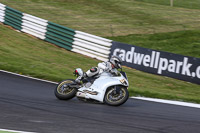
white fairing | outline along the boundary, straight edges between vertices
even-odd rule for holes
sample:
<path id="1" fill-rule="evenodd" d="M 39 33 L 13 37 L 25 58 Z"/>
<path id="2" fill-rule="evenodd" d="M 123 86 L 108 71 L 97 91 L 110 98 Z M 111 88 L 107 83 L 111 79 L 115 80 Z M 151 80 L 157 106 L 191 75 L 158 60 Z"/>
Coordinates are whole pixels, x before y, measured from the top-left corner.
<path id="1" fill-rule="evenodd" d="M 98 79 L 97 78 L 91 86 L 89 86 L 85 87 L 85 86 L 79 89 L 79 91 L 77 93 L 77 97 L 82 97 L 88 99 L 92 99 L 102 102 L 104 101 L 104 96 L 106 91 L 108 87 L 118 85 L 120 85 L 128 87 L 129 85 L 128 81 L 121 73 L 120 76 L 114 76 L 111 74 L 107 72 L 103 72 Z"/>

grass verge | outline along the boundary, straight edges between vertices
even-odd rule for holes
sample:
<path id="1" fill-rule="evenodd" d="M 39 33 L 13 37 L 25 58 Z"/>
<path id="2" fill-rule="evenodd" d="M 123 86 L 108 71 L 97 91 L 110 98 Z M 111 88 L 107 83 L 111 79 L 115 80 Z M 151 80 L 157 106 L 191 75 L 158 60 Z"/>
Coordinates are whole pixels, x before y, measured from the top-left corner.
<path id="1" fill-rule="evenodd" d="M 195 9 L 182 8 L 176 7 L 171 7 L 166 4 L 161 4 L 170 1 L 168 0 L 151 0 L 137 0 L 139 1 L 133 0 L 82 0 L 78 1 L 72 0 L 19 0 L 16 1 L 12 0 L 0 0 L 0 2 L 11 7 L 23 12 L 66 26 L 73 29 L 82 31 L 96 35 L 101 36 L 123 36 L 131 34 L 150 34 L 168 32 L 199 29 L 200 27 L 199 18 L 200 10 L 195 8 Z M 179 0 L 181 3 L 190 4 L 191 2 L 187 0 Z M 199 5 L 199 0 L 192 0 L 194 5 Z"/>
<path id="2" fill-rule="evenodd" d="M 200 58 L 200 40 L 199 35 L 200 37 L 200 31 L 198 30 L 190 30 L 186 31 L 181 31 L 164 33 L 148 34 L 135 34 L 124 36 L 110 37 L 106 37 L 112 40 L 129 44 L 131 44 L 147 48 L 163 51 L 179 54 L 187 56 L 197 57 Z"/>
<path id="3" fill-rule="evenodd" d="M 200 9 L 200 5 L 198 4 L 200 1 L 200 0 L 192 0 L 188 1 L 184 0 L 173 0 L 173 5 L 174 7 L 178 7 L 192 9 Z M 150 0 L 134 0 L 136 1 L 149 3 L 163 5 L 170 6 L 170 1 L 172 0 L 152 0 L 154 1 Z"/>

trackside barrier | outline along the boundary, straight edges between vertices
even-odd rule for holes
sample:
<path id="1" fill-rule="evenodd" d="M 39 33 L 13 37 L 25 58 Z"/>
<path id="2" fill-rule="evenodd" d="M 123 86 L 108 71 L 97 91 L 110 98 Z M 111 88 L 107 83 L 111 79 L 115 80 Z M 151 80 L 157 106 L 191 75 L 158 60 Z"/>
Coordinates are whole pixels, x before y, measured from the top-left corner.
<path id="1" fill-rule="evenodd" d="M 71 50 L 72 48 L 72 44 L 75 32 L 74 30 L 63 26 L 57 24 L 52 22 L 48 22 L 47 31 L 45 40 L 49 42 L 53 43 L 68 50 Z"/>
<path id="2" fill-rule="evenodd" d="M 68 50 L 88 56 L 94 58 L 104 61 L 107 61 L 109 57 L 110 52 L 110 48 L 112 44 L 112 40 L 110 40 L 79 31 L 76 31 L 72 29 L 66 27 L 49 21 L 44 19 L 39 18 L 19 11 L 0 3 L 0 22 L 2 22 L 5 24 L 9 25 L 18 30 L 32 35 L 36 37 L 49 42 L 57 45 Z"/>
<path id="3" fill-rule="evenodd" d="M 22 12 L 16 10 L 7 6 L 4 8 L 6 8 L 5 13 L 4 20 L 4 24 L 5 24 L 9 25 L 18 30 L 21 30 L 22 18 L 23 15 Z"/>
<path id="4" fill-rule="evenodd" d="M 89 56 L 103 61 L 107 61 L 109 57 L 110 52 L 110 48 L 112 44 L 112 40 L 107 39 L 93 35 L 79 31 L 74 31 L 76 32 L 73 44 L 74 44 L 73 47 L 72 51 L 80 53 L 84 55 L 86 55 L 90 54 Z"/>
<path id="5" fill-rule="evenodd" d="M 117 55 L 121 57 L 123 61 L 123 65 L 125 65 L 132 68 L 146 72 L 159 75 L 170 77 L 177 79 L 186 81 L 198 84 L 200 84 L 200 58 L 197 58 L 186 56 L 171 53 L 150 49 L 144 48 L 132 45 L 122 43 L 113 41 L 112 43 L 111 52 L 110 56 L 115 55 Z"/>
<path id="6" fill-rule="evenodd" d="M 5 10 L 6 10 L 5 5 L 4 5 L 0 3 L 0 22 L 4 22 Z"/>
<path id="7" fill-rule="evenodd" d="M 48 21 L 34 16 L 27 14 L 23 13 L 22 22 L 22 30 L 20 30 L 26 33 L 30 34 L 37 37 L 41 39 L 45 39 L 45 33 L 47 32 L 46 27 L 48 25 Z"/>

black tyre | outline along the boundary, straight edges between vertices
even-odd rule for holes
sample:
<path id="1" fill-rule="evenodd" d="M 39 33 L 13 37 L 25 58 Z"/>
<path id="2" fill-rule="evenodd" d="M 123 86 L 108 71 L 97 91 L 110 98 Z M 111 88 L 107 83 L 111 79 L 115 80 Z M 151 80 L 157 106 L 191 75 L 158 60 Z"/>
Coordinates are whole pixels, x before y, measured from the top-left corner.
<path id="1" fill-rule="evenodd" d="M 119 92 L 117 94 L 114 87 L 115 86 L 108 88 L 105 95 L 104 100 L 105 103 L 112 106 L 118 106 L 123 104 L 127 101 L 129 97 L 129 93 L 126 87 L 122 86 L 118 86 L 118 88 L 120 88 Z"/>
<path id="2" fill-rule="evenodd" d="M 77 90 L 76 88 L 72 88 L 68 87 L 68 84 L 72 83 L 76 82 L 75 81 L 71 79 L 66 79 L 68 80 L 65 80 L 59 83 L 55 89 L 55 90 L 54 92 L 56 97 L 61 100 L 68 100 L 73 98 L 74 97 L 75 97 Z"/>

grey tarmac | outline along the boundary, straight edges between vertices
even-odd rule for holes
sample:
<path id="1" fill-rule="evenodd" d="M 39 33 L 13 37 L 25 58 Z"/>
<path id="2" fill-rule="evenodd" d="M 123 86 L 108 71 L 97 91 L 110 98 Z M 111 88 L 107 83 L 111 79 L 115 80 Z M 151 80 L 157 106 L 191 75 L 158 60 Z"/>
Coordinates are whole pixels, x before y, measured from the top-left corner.
<path id="1" fill-rule="evenodd" d="M 0 128 L 5 129 L 44 133 L 116 133 L 196 133 L 200 132 L 200 109 L 166 104 L 165 104 L 133 99 L 129 99 L 124 105 L 118 107 L 114 107 L 103 104 L 79 101 L 75 98 L 68 101 L 62 101 L 57 99 L 54 95 L 55 84 L 39 81 L 2 72 L 0 72 Z"/>

